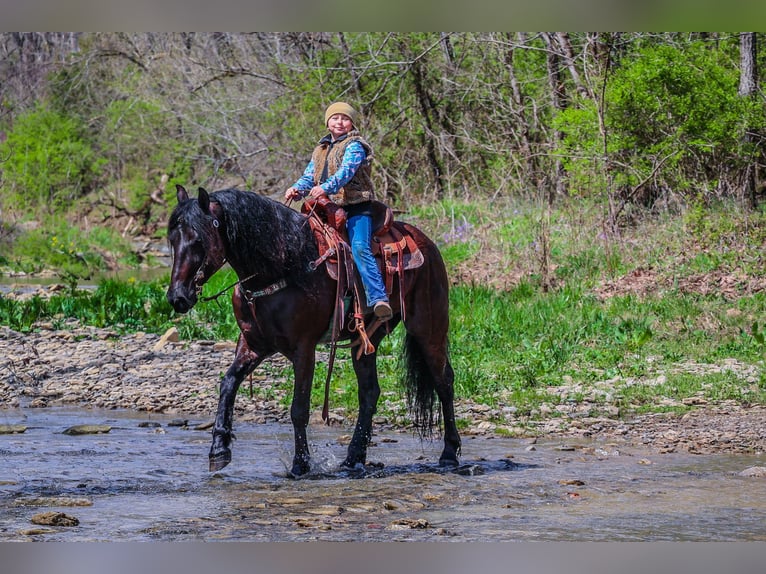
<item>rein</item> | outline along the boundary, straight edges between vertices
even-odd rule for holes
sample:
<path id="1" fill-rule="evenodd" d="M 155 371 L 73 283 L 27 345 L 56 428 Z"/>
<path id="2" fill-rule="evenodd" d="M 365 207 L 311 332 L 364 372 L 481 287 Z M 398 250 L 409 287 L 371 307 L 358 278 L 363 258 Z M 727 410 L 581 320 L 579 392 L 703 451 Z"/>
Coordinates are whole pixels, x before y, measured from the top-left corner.
<path id="1" fill-rule="evenodd" d="M 254 291 L 244 290 L 245 297 L 250 301 L 259 297 L 270 295 L 279 291 L 287 286 L 287 282 L 284 278 L 262 289 Z M 215 300 L 234 287 L 240 285 L 256 276 L 256 274 L 253 274 L 243 279 L 240 279 L 216 293 L 215 295 L 203 297 L 199 300 L 206 301 Z"/>

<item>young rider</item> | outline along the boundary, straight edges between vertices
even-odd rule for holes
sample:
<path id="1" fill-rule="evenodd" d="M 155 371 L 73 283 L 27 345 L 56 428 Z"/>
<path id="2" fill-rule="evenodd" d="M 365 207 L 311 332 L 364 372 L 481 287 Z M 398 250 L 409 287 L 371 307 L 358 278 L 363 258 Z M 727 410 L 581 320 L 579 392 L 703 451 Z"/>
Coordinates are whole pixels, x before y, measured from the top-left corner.
<path id="1" fill-rule="evenodd" d="M 371 249 L 372 231 L 371 201 L 374 197 L 370 166 L 373 155 L 371 147 L 362 137 L 357 129 L 359 115 L 353 107 L 344 102 L 335 102 L 325 110 L 325 125 L 329 133 L 320 139 L 303 174 L 285 193 L 285 199 L 296 199 L 310 196 L 315 199 L 325 194 L 346 211 L 348 235 L 352 250 L 352 255 L 364 286 L 367 306 L 373 309 L 376 316 L 384 320 L 391 319 L 392 313 L 382 277 Z"/>

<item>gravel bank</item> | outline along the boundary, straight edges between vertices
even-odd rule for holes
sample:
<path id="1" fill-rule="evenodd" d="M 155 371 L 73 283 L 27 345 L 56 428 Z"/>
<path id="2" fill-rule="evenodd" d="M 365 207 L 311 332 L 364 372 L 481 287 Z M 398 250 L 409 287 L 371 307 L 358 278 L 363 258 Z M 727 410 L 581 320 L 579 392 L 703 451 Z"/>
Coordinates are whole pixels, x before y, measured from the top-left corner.
<path id="1" fill-rule="evenodd" d="M 83 327 L 55 331 L 51 325 L 41 325 L 38 331 L 26 335 L 0 326 L 0 409 L 33 408 L 66 404 L 93 408 L 122 409 L 183 415 L 212 420 L 217 404 L 217 383 L 234 357 L 234 343 L 228 342 L 167 340 L 156 335 L 142 333 L 119 335 L 111 330 Z M 702 401 L 686 414 L 654 414 L 625 419 L 619 418 L 616 407 L 602 406 L 600 411 L 607 416 L 591 416 L 590 412 L 577 409 L 567 412 L 552 410 L 534 421 L 517 419 L 512 408 L 492 408 L 460 400 L 456 406 L 459 419 L 470 421 L 469 428 L 462 430 L 464 436 L 542 436 L 569 441 L 588 439 L 610 444 L 639 446 L 658 453 L 680 450 L 703 454 L 718 452 L 747 453 L 763 452 L 766 445 L 766 408 L 762 405 L 744 405 L 733 402 L 710 404 Z M 275 391 L 269 400 L 245 394 L 237 397 L 235 418 L 256 422 L 289 422 L 289 414 Z M 262 388 L 277 387 L 264 373 L 269 371 L 267 364 L 253 375 L 253 385 Z M 353 425 L 355 414 L 332 409 L 332 424 Z M 283 358 L 275 357 L 269 361 L 277 366 L 286 364 Z M 382 419 L 377 424 L 393 428 L 395 422 Z M 318 410 L 313 416 L 312 424 L 320 424 Z"/>

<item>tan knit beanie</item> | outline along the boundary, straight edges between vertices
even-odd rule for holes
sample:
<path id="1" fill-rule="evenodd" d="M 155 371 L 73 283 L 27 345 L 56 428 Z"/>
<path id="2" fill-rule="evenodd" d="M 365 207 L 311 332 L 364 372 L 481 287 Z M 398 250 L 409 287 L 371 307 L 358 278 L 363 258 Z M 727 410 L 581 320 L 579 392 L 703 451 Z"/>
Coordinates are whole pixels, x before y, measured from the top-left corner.
<path id="1" fill-rule="evenodd" d="M 331 116 L 335 114 L 341 113 L 346 115 L 351 118 L 354 127 L 357 127 L 358 117 L 357 111 L 350 105 L 344 102 L 335 102 L 328 107 L 325 112 L 325 126 L 326 126 Z"/>

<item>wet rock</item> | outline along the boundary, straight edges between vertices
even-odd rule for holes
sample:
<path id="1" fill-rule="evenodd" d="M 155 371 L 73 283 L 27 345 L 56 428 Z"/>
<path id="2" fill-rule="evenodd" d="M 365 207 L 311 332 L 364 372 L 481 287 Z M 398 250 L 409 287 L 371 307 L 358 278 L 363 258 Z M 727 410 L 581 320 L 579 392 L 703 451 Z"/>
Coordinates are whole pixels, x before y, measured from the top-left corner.
<path id="1" fill-rule="evenodd" d="M 112 427 L 108 425 L 100 425 L 85 424 L 81 425 L 76 425 L 69 427 L 62 432 L 62 434 L 69 435 L 78 435 L 101 434 L 110 432 Z"/>
<path id="2" fill-rule="evenodd" d="M 306 500 L 302 498 L 290 497 L 286 497 L 276 501 L 274 503 L 289 506 L 294 506 L 306 504 Z"/>
<path id="3" fill-rule="evenodd" d="M 27 429 L 26 425 L 14 424 L 0 424 L 0 434 L 19 434 L 24 433 Z"/>
<path id="4" fill-rule="evenodd" d="M 26 536 L 33 536 L 49 534 L 57 532 L 53 529 L 47 528 L 32 528 L 28 529 L 19 530 L 19 534 Z"/>
<path id="5" fill-rule="evenodd" d="M 402 518 L 394 521 L 389 525 L 388 529 L 392 530 L 427 529 L 431 527 L 430 523 L 425 519 Z"/>
<path id="6" fill-rule="evenodd" d="M 576 486 L 584 486 L 585 482 L 581 480 L 577 479 L 563 479 L 558 481 L 559 485 Z"/>
<path id="7" fill-rule="evenodd" d="M 334 516 L 338 516 L 344 512 L 344 509 L 341 507 L 333 505 L 326 505 L 326 506 L 304 509 L 304 512 L 311 515 Z"/>
<path id="8" fill-rule="evenodd" d="M 746 469 L 739 473 L 739 476 L 748 477 L 766 477 L 766 467 L 758 466 L 754 466 Z"/>
<path id="9" fill-rule="evenodd" d="M 353 514 L 359 514 L 376 512 L 380 509 L 379 505 L 371 502 L 372 503 L 358 503 L 346 506 L 345 508 L 346 512 Z"/>
<path id="10" fill-rule="evenodd" d="M 184 427 L 188 426 L 188 419 L 183 419 L 177 418 L 179 419 L 174 419 L 167 423 L 167 426 L 172 427 Z"/>
<path id="11" fill-rule="evenodd" d="M 302 528 L 309 528 L 321 530 L 332 530 L 332 525 L 309 518 L 297 518 L 293 521 L 297 527 L 298 526 Z"/>
<path id="12" fill-rule="evenodd" d="M 473 464 L 464 464 L 453 470 L 453 473 L 458 475 L 465 476 L 479 476 L 485 474 L 485 469 L 479 465 Z"/>
<path id="13" fill-rule="evenodd" d="M 73 516 L 68 515 L 62 512 L 47 512 L 43 513 L 37 514 L 31 518 L 31 523 L 44 526 L 54 526 L 71 527 L 79 525 L 79 519 Z"/>

